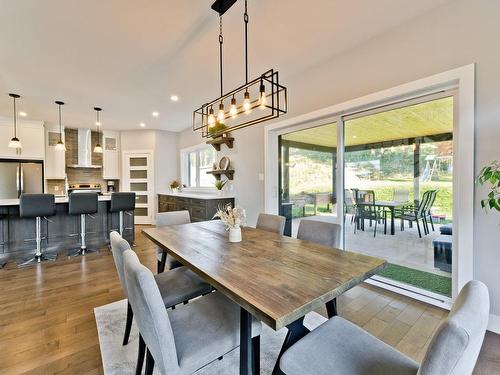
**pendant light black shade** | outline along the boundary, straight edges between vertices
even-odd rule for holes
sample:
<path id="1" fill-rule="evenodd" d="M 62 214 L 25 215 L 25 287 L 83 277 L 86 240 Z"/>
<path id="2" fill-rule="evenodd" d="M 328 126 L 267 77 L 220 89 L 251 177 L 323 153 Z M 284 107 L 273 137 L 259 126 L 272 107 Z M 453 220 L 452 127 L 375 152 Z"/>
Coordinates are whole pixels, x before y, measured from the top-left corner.
<path id="1" fill-rule="evenodd" d="M 96 153 L 103 153 L 103 149 L 101 145 L 100 144 L 100 128 L 101 124 L 100 119 L 100 113 L 102 110 L 102 108 L 97 107 L 93 107 L 96 112 L 96 127 L 98 135 L 98 139 L 97 143 L 94 148 L 93 152 Z"/>
<path id="2" fill-rule="evenodd" d="M 13 120 L 14 136 L 9 142 L 8 147 L 10 148 L 21 149 L 22 147 L 21 143 L 18 137 L 17 136 L 17 118 L 16 103 L 16 99 L 20 98 L 20 95 L 11 93 L 8 95 L 13 98 Z"/>
<path id="3" fill-rule="evenodd" d="M 58 105 L 59 125 L 59 140 L 56 145 L 56 150 L 61 151 L 66 151 L 66 148 L 64 143 L 62 140 L 62 119 L 61 106 L 65 104 L 64 102 L 60 101 L 56 101 L 54 102 Z"/>

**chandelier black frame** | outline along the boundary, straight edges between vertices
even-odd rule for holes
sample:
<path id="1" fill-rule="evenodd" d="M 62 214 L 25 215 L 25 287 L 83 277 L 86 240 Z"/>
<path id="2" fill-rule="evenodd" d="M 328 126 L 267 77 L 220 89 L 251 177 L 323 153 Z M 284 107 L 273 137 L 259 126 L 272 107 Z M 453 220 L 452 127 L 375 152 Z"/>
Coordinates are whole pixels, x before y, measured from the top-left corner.
<path id="1" fill-rule="evenodd" d="M 222 30 L 222 15 L 237 1 L 217 0 L 211 7 L 219 13 L 220 21 L 219 46 L 220 80 L 220 97 L 204 104 L 193 112 L 193 131 L 201 131 L 202 137 L 217 137 L 234 130 L 277 118 L 281 115 L 287 113 L 287 88 L 279 83 L 279 73 L 272 68 L 250 82 L 248 78 L 248 23 L 247 0 L 245 0 L 245 11 L 244 15 L 245 29 L 245 84 L 223 95 L 222 52 L 223 41 Z M 263 109 L 262 116 L 253 116 L 245 122 L 245 116 L 256 108 Z M 215 119 L 221 116 L 214 113 L 214 107 L 219 114 L 223 113 L 223 119 L 218 122 L 224 125 L 220 127 Z M 246 106 L 242 105 L 236 106 L 237 98 L 242 98 L 243 102 L 247 101 Z M 250 99 L 250 92 L 258 92 L 259 96 L 255 99 Z M 228 107 L 233 107 L 232 111 L 223 109 Z M 265 91 L 267 86 L 269 90 Z"/>

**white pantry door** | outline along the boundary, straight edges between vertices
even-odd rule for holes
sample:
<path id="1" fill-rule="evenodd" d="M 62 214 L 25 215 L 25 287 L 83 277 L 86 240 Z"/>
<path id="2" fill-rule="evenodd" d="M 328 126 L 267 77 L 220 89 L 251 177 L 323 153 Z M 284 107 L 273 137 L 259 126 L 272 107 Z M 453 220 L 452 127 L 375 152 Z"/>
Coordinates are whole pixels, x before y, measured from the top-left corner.
<path id="1" fill-rule="evenodd" d="M 123 181 L 122 191 L 128 191 L 137 193 L 136 194 L 135 224 L 152 224 L 154 211 L 154 176 L 153 151 L 123 151 Z"/>

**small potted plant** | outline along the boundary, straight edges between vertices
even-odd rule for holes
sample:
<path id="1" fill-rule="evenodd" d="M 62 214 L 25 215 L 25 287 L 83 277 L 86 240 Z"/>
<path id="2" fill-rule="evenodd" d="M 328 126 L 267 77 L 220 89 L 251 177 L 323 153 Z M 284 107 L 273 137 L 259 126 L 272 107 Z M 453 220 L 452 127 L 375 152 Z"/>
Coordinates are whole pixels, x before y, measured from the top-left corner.
<path id="1" fill-rule="evenodd" d="M 228 128 L 223 123 L 218 120 L 217 120 L 214 125 L 209 127 L 208 130 L 210 136 L 215 139 L 216 138 L 220 136 L 221 136 L 221 132 Z"/>
<path id="2" fill-rule="evenodd" d="M 170 183 L 170 188 L 172 192 L 173 193 L 175 194 L 179 192 L 181 184 L 177 181 L 175 180 Z"/>
<path id="3" fill-rule="evenodd" d="M 227 184 L 228 180 L 216 180 L 215 184 L 214 184 L 218 192 L 218 195 L 223 195 L 223 189 L 226 184 Z"/>
<path id="4" fill-rule="evenodd" d="M 226 226 L 226 228 L 229 232 L 229 242 L 242 242 L 241 226 L 245 225 L 246 221 L 246 214 L 245 210 L 240 207 L 232 207 L 231 204 L 228 204 L 224 206 L 219 206 L 218 209 L 213 218 L 219 218 Z"/>
<path id="5" fill-rule="evenodd" d="M 482 168 L 476 180 L 479 185 L 489 184 L 489 192 L 486 198 L 481 200 L 481 208 L 495 210 L 500 212 L 500 162 L 494 160 L 492 163 Z"/>

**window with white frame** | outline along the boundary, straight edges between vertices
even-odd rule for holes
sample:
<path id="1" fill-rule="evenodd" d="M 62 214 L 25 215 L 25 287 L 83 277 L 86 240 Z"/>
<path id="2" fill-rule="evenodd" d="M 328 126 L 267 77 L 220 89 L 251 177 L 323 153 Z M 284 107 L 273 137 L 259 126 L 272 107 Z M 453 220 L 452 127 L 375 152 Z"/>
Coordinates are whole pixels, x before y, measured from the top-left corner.
<path id="1" fill-rule="evenodd" d="M 214 176 L 205 172 L 210 171 L 213 169 L 213 163 L 216 162 L 216 153 L 213 147 L 211 146 L 202 145 L 182 152 L 182 182 L 188 187 L 194 188 L 205 187 L 213 187 L 215 180 Z"/>

